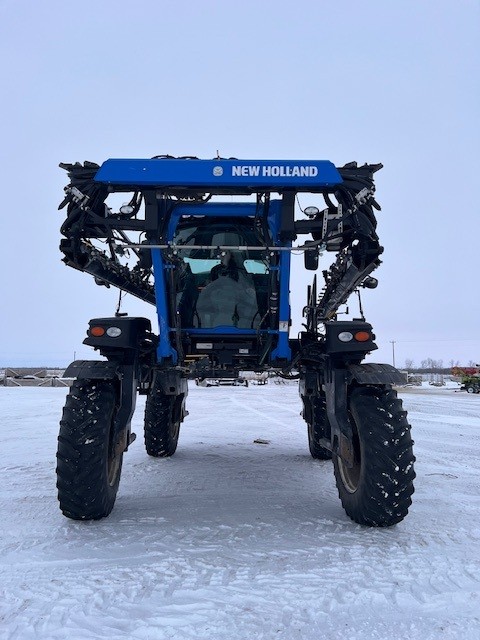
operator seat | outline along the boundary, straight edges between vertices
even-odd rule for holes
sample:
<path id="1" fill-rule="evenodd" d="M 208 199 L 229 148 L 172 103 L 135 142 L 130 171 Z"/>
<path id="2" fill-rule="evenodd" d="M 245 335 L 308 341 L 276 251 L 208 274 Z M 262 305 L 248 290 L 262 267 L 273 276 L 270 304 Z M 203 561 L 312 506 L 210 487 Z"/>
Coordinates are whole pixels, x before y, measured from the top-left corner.
<path id="1" fill-rule="evenodd" d="M 211 328 L 219 326 L 228 326 L 240 328 L 257 328 L 259 321 L 258 307 L 254 282 L 245 269 L 238 268 L 231 256 L 227 261 L 223 262 L 212 269 L 211 282 L 200 292 L 196 307 L 196 317 L 200 328 Z"/>

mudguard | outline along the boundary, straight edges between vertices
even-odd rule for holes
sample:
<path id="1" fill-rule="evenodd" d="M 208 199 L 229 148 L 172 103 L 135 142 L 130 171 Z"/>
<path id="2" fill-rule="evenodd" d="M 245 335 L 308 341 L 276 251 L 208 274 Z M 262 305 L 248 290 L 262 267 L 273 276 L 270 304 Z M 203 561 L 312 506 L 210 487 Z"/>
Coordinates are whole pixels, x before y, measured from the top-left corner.
<path id="1" fill-rule="evenodd" d="M 178 370 L 164 369 L 155 371 L 155 388 L 166 396 L 177 396 L 182 394 L 186 397 L 188 393 L 188 383 L 187 378 L 182 375 Z"/>
<path id="2" fill-rule="evenodd" d="M 66 378 L 89 379 L 102 379 L 104 380 L 118 378 L 119 370 L 119 364 L 111 361 L 102 361 L 76 360 L 69 365 L 65 371 L 62 377 Z"/>
<path id="3" fill-rule="evenodd" d="M 365 363 L 361 364 L 354 364 L 348 365 L 347 369 L 357 383 L 362 384 L 380 384 L 405 385 L 407 381 L 407 376 L 391 365 L 387 364 Z"/>

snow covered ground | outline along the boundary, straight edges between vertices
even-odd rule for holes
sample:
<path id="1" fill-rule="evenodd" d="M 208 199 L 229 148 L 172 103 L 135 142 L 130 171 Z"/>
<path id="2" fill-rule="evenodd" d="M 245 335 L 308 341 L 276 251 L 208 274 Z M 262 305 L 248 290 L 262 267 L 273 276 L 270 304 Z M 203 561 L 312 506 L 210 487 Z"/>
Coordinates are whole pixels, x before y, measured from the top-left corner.
<path id="1" fill-rule="evenodd" d="M 314 640 L 367 639 L 478 640 L 480 636 L 480 396 L 434 388 L 401 393 L 413 427 L 417 465 L 416 493 L 409 516 L 398 526 L 384 530 L 363 528 L 347 519 L 336 493 L 331 462 L 314 461 L 309 454 L 296 386 L 208 388 L 191 387 L 188 406 L 190 414 L 182 426 L 179 449 L 172 459 L 150 459 L 142 447 L 143 398 L 139 400 L 133 426 L 139 437 L 125 457 L 123 475 L 116 505 L 109 519 L 85 524 L 63 518 L 57 506 L 54 469 L 58 422 L 67 389 L 0 388 L 1 441 L 0 456 L 0 638 L 11 640 L 74 640 L 251 639 Z M 254 444 L 256 438 L 268 440 L 269 444 Z"/>

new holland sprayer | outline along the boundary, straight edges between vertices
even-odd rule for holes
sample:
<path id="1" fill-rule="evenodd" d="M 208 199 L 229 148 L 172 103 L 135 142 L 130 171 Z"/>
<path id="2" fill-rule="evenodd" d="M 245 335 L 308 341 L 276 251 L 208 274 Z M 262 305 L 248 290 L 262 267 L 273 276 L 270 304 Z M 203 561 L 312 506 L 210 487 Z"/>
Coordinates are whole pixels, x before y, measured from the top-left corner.
<path id="1" fill-rule="evenodd" d="M 120 304 L 115 316 L 90 319 L 85 343 L 97 350 L 103 359 L 74 361 L 64 374 L 74 380 L 61 418 L 57 457 L 57 485 L 61 511 L 69 518 L 87 520 L 108 516 L 115 504 L 124 454 L 135 438 L 130 428 L 138 393 L 146 395 L 144 437 L 147 455 L 161 458 L 174 455 L 185 415 L 189 379 L 241 379 L 246 372 L 271 373 L 297 380 L 312 458 L 333 461 L 335 479 L 344 511 L 359 524 L 387 527 L 405 518 L 413 494 L 414 464 L 410 426 L 393 386 L 404 382 L 404 375 L 388 364 L 361 363 L 376 347 L 371 325 L 362 317 L 338 321 L 339 308 L 360 288 L 375 288 L 377 281 L 371 274 L 379 264 L 382 251 L 376 231 L 374 174 L 382 166 L 349 164 L 339 168 L 326 160 L 249 160 L 159 156 L 151 159 L 109 159 L 100 166 L 90 162 L 60 165 L 70 176 L 60 208 L 66 208 L 67 216 L 61 228 L 63 261 L 69 266 L 92 275 L 98 285 L 114 286 L 156 307 L 159 331 L 152 331 L 150 320 L 120 313 Z M 290 338 L 291 315 L 289 293 L 296 283 L 291 278 L 291 251 L 304 252 L 304 268 L 316 272 L 323 252 L 336 253 L 319 286 L 316 273 L 307 291 L 302 332 Z M 322 206 L 304 206 L 301 220 L 296 213 L 306 193 Z M 123 204 L 110 203 L 121 197 Z"/>

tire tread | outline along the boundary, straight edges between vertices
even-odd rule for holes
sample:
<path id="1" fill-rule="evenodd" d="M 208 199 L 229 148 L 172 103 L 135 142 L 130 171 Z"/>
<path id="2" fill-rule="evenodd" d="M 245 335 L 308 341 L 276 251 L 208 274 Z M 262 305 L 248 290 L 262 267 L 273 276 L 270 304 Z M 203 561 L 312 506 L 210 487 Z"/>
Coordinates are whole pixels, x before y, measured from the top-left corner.
<path id="1" fill-rule="evenodd" d="M 60 508 L 64 515 L 72 519 L 88 520 L 101 518 L 109 515 L 114 505 L 121 473 L 121 461 L 116 480 L 111 486 L 108 481 L 107 462 L 110 429 L 114 415 L 116 398 L 114 386 L 108 381 L 76 380 L 67 397 L 60 424 L 57 453 L 57 485 Z"/>
<path id="2" fill-rule="evenodd" d="M 357 426 L 361 442 L 362 458 L 362 465 L 358 487 L 354 493 L 348 492 L 344 486 L 339 467 L 341 463 L 335 455 L 334 462 L 334 471 L 340 499 L 347 514 L 357 523 L 370 526 L 384 527 L 393 525 L 404 519 L 412 502 L 411 497 L 414 491 L 413 481 L 415 477 L 414 464 L 415 459 L 412 448 L 411 429 L 401 401 L 393 389 L 378 387 L 356 387 L 349 396 L 350 412 Z"/>

